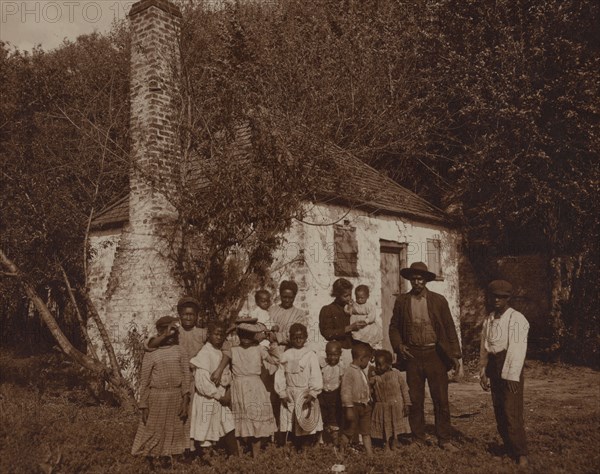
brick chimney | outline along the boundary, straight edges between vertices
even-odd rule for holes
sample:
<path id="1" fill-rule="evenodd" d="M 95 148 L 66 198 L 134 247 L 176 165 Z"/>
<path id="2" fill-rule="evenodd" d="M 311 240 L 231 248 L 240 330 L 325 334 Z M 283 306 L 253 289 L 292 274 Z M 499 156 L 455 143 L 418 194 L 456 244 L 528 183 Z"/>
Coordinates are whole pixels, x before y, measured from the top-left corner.
<path id="1" fill-rule="evenodd" d="M 179 9 L 167 0 L 142 0 L 133 5 L 129 14 L 132 36 L 130 68 L 130 97 L 131 163 L 129 205 L 129 221 L 116 242 L 116 248 L 103 296 L 97 304 L 100 315 L 104 318 L 118 353 L 123 357 L 131 356 L 126 341 L 131 330 L 154 333 L 154 323 L 159 317 L 176 314 L 176 302 L 183 292 L 173 275 L 173 262 L 169 257 L 169 245 L 161 231 L 176 215 L 176 210 L 169 202 L 168 195 L 176 189 L 174 178 L 180 156 L 177 135 L 177 111 L 179 55 L 178 39 L 181 16 Z"/>
<path id="2" fill-rule="evenodd" d="M 129 14 L 132 36 L 130 67 L 131 75 L 130 93 L 131 107 L 130 129 L 131 133 L 132 171 L 130 180 L 131 194 L 130 221 L 134 223 L 148 219 L 159 218 L 161 213 L 169 211 L 169 206 L 164 196 L 174 189 L 173 182 L 175 167 L 179 157 L 176 130 L 178 84 L 179 56 L 178 38 L 181 16 L 179 9 L 167 0 L 143 0 L 133 5 Z M 137 201 L 143 201 L 143 205 L 139 206 Z"/>

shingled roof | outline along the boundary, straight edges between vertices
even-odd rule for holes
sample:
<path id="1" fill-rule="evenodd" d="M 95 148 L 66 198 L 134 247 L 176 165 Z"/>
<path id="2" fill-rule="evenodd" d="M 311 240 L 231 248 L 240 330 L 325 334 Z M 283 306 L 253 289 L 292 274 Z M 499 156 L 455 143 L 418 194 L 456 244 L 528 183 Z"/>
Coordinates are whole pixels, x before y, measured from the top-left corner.
<path id="1" fill-rule="evenodd" d="M 120 228 L 128 222 L 129 218 L 129 193 L 112 203 L 93 217 L 90 228 L 92 230 L 99 230 L 115 228 Z"/>
<path id="2" fill-rule="evenodd" d="M 411 218 L 417 221 L 442 224 L 447 226 L 452 224 L 451 218 L 443 211 L 373 168 L 351 154 L 339 153 L 333 153 L 332 158 L 335 162 L 335 168 L 344 170 L 344 186 L 338 186 L 333 176 L 330 181 L 325 179 L 317 197 L 317 201 L 346 206 L 364 210 L 374 214 L 392 215 Z M 125 195 L 97 214 L 92 221 L 92 229 L 97 230 L 120 227 L 128 222 L 129 216 L 129 195 Z M 191 175 L 199 174 L 197 169 L 191 169 Z"/>
<path id="3" fill-rule="evenodd" d="M 443 211 L 411 191 L 397 183 L 387 176 L 373 168 L 352 154 L 340 152 L 331 155 L 336 167 L 344 170 L 344 186 L 322 190 L 323 196 L 328 202 L 333 202 L 361 209 L 376 214 L 384 214 L 408 217 L 418 221 L 437 223 L 448 225 L 452 224 L 451 218 Z"/>

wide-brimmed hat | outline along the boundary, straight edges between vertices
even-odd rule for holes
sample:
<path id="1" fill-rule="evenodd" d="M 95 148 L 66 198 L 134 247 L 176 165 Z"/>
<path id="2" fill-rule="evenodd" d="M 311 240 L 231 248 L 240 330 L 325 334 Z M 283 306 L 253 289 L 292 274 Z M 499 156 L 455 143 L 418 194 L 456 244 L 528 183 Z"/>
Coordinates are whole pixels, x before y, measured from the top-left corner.
<path id="1" fill-rule="evenodd" d="M 488 286 L 488 290 L 492 295 L 501 296 L 511 296 L 513 292 L 513 288 L 511 283 L 505 280 L 493 280 Z"/>
<path id="2" fill-rule="evenodd" d="M 243 322 L 239 324 L 236 324 L 238 329 L 252 333 L 257 333 L 265 331 L 267 331 L 267 327 L 263 323 L 257 322 L 251 323 L 245 322 Z"/>
<path id="3" fill-rule="evenodd" d="M 243 323 L 254 324 L 258 322 L 258 318 L 246 317 L 242 317 L 237 319 L 234 321 L 234 324 L 238 325 Z"/>
<path id="4" fill-rule="evenodd" d="M 400 272 L 401 276 L 409 280 L 414 276 L 417 275 L 423 276 L 426 281 L 431 281 L 436 278 L 436 274 L 429 271 L 427 265 L 422 262 L 416 262 L 411 264 L 409 268 L 403 268 Z"/>
<path id="5" fill-rule="evenodd" d="M 320 411 L 317 404 L 318 404 L 317 400 L 315 399 L 307 403 L 303 396 L 298 396 L 295 403 L 294 411 L 298 424 L 302 430 L 309 433 L 313 432 L 316 428 L 318 424 L 320 416 Z"/>

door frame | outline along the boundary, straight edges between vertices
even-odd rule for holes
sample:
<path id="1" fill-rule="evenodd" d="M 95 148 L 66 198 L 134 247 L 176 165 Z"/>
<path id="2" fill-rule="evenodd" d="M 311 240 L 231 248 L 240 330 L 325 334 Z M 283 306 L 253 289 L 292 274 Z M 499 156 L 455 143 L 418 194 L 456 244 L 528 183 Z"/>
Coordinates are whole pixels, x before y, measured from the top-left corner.
<path id="1" fill-rule="evenodd" d="M 408 244 L 399 242 L 380 239 L 380 254 L 382 253 L 399 254 L 399 270 L 407 266 L 407 251 Z M 400 287 L 397 293 L 393 293 L 394 296 L 397 296 L 402 293 L 408 291 L 407 281 L 399 274 Z"/>

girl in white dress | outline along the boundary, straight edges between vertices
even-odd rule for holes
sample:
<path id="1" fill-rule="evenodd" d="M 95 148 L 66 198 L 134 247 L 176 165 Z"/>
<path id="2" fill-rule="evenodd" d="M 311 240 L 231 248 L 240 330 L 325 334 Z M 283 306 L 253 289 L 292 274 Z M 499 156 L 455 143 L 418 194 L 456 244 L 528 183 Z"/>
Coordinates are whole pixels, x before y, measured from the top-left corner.
<path id="1" fill-rule="evenodd" d="M 275 375 L 275 389 L 281 400 L 280 423 L 280 431 L 292 433 L 297 449 L 314 441 L 314 434 L 323 429 L 323 425 L 319 405 L 315 400 L 323 388 L 323 379 L 317 354 L 311 349 L 305 346 L 308 337 L 306 325 L 296 323 L 291 326 L 289 333 L 290 348 L 283 353 L 280 358 L 280 365 Z M 298 422 L 295 412 L 295 407 L 299 399 L 303 399 L 303 404 L 311 404 L 311 418 L 315 416 L 316 422 L 315 427 L 310 431 L 304 430 Z"/>
<path id="2" fill-rule="evenodd" d="M 221 349 L 225 339 L 227 328 L 224 322 L 217 321 L 209 323 L 208 332 L 208 341 L 190 362 L 195 368 L 195 391 L 192 404 L 190 437 L 198 442 L 202 448 L 211 447 L 222 439 L 228 455 L 237 455 L 238 451 L 234 428 L 234 418 L 230 408 L 231 398 L 228 388 L 231 382 L 231 372 L 227 366 L 224 370 L 219 383 L 215 385 L 210 376 L 219 365 L 223 355 Z"/>

